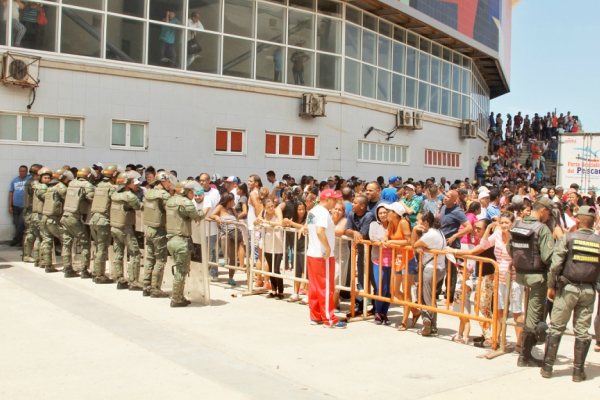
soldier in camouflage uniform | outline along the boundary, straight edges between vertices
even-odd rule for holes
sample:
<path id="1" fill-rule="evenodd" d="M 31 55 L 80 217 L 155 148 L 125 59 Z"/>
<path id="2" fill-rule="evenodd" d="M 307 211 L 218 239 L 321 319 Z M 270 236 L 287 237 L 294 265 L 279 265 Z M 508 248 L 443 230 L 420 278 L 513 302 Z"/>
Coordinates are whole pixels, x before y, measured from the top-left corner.
<path id="1" fill-rule="evenodd" d="M 121 167 L 117 165 L 108 165 L 103 172 L 104 177 L 102 182 L 97 185 L 91 207 L 92 217 L 90 221 L 90 229 L 96 248 L 93 272 L 94 277 L 93 280 L 96 284 L 108 284 L 115 282 L 105 275 L 106 263 L 111 237 L 111 231 L 109 215 L 110 205 L 110 198 L 117 189 L 116 183 L 117 177 L 123 171 Z"/>
<path id="2" fill-rule="evenodd" d="M 43 211 L 45 196 L 52 178 L 52 170 L 47 167 L 43 167 L 38 171 L 39 178 L 38 182 L 34 187 L 33 212 L 32 225 L 37 228 L 33 230 L 36 237 L 34 247 L 34 267 L 42 267 L 41 247 L 43 239 L 42 228 Z"/>
<path id="3" fill-rule="evenodd" d="M 175 273 L 173 281 L 173 288 L 170 307 L 185 307 L 191 303 L 183 296 L 185 282 L 185 278 L 189 270 L 193 245 L 191 238 L 192 231 L 191 226 L 191 220 L 200 220 L 204 218 L 204 211 L 197 211 L 191 200 L 194 196 L 194 192 L 202 188 L 198 182 L 190 180 L 184 180 L 177 183 L 175 190 L 175 195 L 168 200 L 166 206 L 166 226 L 168 242 L 167 247 L 169 253 L 173 258 L 175 265 Z"/>
<path id="4" fill-rule="evenodd" d="M 91 213 L 90 209 L 94 194 L 94 188 L 89 180 L 92 176 L 92 170 L 88 167 L 83 167 L 77 173 L 77 179 L 70 182 L 67 192 L 64 208 L 64 214 L 60 221 L 63 227 L 63 246 L 62 251 L 64 276 L 67 278 L 80 276 L 72 267 L 72 249 L 75 238 L 82 247 L 81 258 L 81 279 L 91 278 L 92 276 L 88 270 L 90 262 L 90 236 L 89 227 L 83 223 L 87 217 Z"/>
<path id="5" fill-rule="evenodd" d="M 135 291 L 142 291 L 144 287 L 138 282 L 139 275 L 141 255 L 136 237 L 134 233 L 136 219 L 135 210 L 142 210 L 142 204 L 138 198 L 133 192 L 134 181 L 141 176 L 136 171 L 122 172 L 117 179 L 118 189 L 111 197 L 110 218 L 111 232 L 113 239 L 113 249 L 115 254 L 114 265 L 117 282 L 117 289 L 127 289 Z M 127 246 L 129 261 L 127 275 L 127 281 L 124 277 L 123 264 L 125 248 Z"/>
<path id="6" fill-rule="evenodd" d="M 25 227 L 24 241 L 23 262 L 34 263 L 39 256 L 39 242 L 37 242 L 37 246 L 34 246 L 36 239 L 39 235 L 39 228 L 38 224 L 37 213 L 33 212 L 34 189 L 38 182 L 38 172 L 43 167 L 39 164 L 34 164 L 30 167 L 29 171 L 31 178 L 25 182 L 24 193 L 24 210 L 23 215 Z M 34 250 L 34 257 L 31 257 L 32 249 Z"/>
<path id="7" fill-rule="evenodd" d="M 43 215 L 41 225 L 41 230 L 43 238 L 41 246 L 41 265 L 47 273 L 58 272 L 58 270 L 52 266 L 52 255 L 54 238 L 57 238 L 62 243 L 63 228 L 60 222 L 63 212 L 63 207 L 67 192 L 67 184 L 74 178 L 72 172 L 61 168 L 53 172 L 53 180 L 44 197 Z"/>
<path id="8" fill-rule="evenodd" d="M 151 188 L 145 192 L 144 200 L 144 224 L 147 226 L 145 235 L 146 239 L 146 263 L 143 280 L 144 288 L 143 295 L 155 298 L 163 298 L 170 296 L 161 290 L 165 264 L 168 256 L 166 230 L 165 231 L 166 219 L 165 206 L 167 201 L 171 198 L 170 191 L 173 179 L 170 174 L 164 171 L 157 172 L 154 182 L 150 183 Z"/>

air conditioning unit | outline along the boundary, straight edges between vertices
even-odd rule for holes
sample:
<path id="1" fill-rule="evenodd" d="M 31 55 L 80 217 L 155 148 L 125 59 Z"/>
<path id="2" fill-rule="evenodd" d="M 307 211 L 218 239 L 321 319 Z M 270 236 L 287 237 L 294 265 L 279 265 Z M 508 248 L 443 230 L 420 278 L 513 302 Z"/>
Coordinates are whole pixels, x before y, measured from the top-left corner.
<path id="1" fill-rule="evenodd" d="M 412 127 L 412 113 L 411 111 L 403 110 L 398 110 L 396 116 L 396 124 L 397 128 L 401 128 Z"/>
<path id="2" fill-rule="evenodd" d="M 478 138 L 477 137 L 477 122 L 473 120 L 463 120 L 463 123 L 461 129 L 461 138 L 468 139 Z"/>
<path id="3" fill-rule="evenodd" d="M 3 56 L 2 83 L 18 85 L 24 87 L 35 87 L 39 86 L 39 75 L 40 61 L 41 57 L 36 57 L 20 54 L 7 52 Z"/>
<path id="4" fill-rule="evenodd" d="M 418 111 L 413 113 L 413 129 L 418 130 L 424 129 L 423 128 L 423 112 Z"/>
<path id="5" fill-rule="evenodd" d="M 326 117 L 325 112 L 326 99 L 326 95 L 310 94 L 303 94 L 302 97 L 301 110 L 299 115 L 302 116 L 306 115 L 314 117 Z"/>

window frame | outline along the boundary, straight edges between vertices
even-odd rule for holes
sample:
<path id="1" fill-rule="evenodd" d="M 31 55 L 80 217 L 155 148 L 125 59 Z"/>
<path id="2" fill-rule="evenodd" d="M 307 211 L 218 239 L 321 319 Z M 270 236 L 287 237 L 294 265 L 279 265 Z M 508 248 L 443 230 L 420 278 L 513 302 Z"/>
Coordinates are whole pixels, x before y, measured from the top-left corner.
<path id="1" fill-rule="evenodd" d="M 389 147 L 397 148 L 406 149 L 406 157 L 405 161 L 393 161 L 377 160 L 365 159 L 364 157 L 364 153 L 361 151 L 363 158 L 359 158 L 357 153 L 357 162 L 364 163 L 377 164 L 381 164 L 406 165 L 410 165 L 410 146 L 401 144 L 384 143 L 376 141 L 358 140 L 358 145 L 361 146 L 365 143 L 372 145 L 380 145 Z"/>
<path id="2" fill-rule="evenodd" d="M 264 145 L 265 157 L 272 158 L 289 158 L 309 160 L 317 160 L 320 156 L 320 146 L 319 135 L 301 133 L 297 133 L 277 131 L 271 131 L 267 130 L 265 133 Z M 303 140 L 303 155 L 293 155 L 293 137 L 301 137 Z M 273 135 L 277 136 L 275 146 L 277 154 L 267 153 L 266 151 L 267 139 L 267 135 Z M 280 136 L 289 136 L 289 154 L 279 154 Z M 314 156 L 309 156 L 305 155 L 306 149 L 306 138 L 311 138 L 315 140 L 314 149 Z"/>
<path id="3" fill-rule="evenodd" d="M 459 170 L 463 168 L 462 161 L 462 153 L 458 152 L 447 151 L 434 149 L 424 148 L 424 161 L 423 165 L 426 167 L 448 169 L 455 169 Z M 449 165 L 444 165 L 444 160 L 447 164 L 451 164 L 451 160 L 453 156 L 456 157 L 455 166 Z M 428 159 L 435 160 L 437 159 L 441 161 L 435 161 L 437 163 L 428 163 Z M 433 152 L 429 156 L 428 152 Z"/>
<path id="4" fill-rule="evenodd" d="M 239 128 L 233 128 L 215 127 L 214 144 L 214 155 L 237 156 L 247 156 L 247 130 Z M 242 152 L 235 152 L 231 151 L 231 132 L 242 132 Z M 226 151 L 217 150 L 217 141 L 216 136 L 218 131 L 227 131 L 227 144 L 228 150 Z"/>
<path id="5" fill-rule="evenodd" d="M 13 116 L 17 117 L 16 126 L 16 139 L 0 139 L 0 144 L 8 144 L 34 146 L 70 147 L 75 148 L 80 148 L 84 147 L 85 119 L 83 116 L 71 116 L 51 114 L 38 114 L 24 113 L 0 110 L 0 115 Z M 45 118 L 59 119 L 59 142 L 47 142 L 43 141 L 43 119 Z M 23 117 L 34 117 L 38 118 L 38 141 L 25 141 L 22 139 L 23 135 Z M 80 122 L 79 139 L 80 137 L 79 143 L 64 143 L 65 131 L 65 120 L 76 120 Z"/>
<path id="6" fill-rule="evenodd" d="M 114 118 L 111 121 L 110 134 L 109 138 L 110 142 L 110 149 L 113 150 L 140 151 L 148 151 L 149 147 L 149 123 L 145 121 L 130 120 Z M 131 124 L 140 125 L 144 126 L 144 146 L 140 147 L 132 146 L 130 144 L 130 128 Z M 117 145 L 113 145 L 113 123 L 126 123 L 126 137 L 125 135 L 126 143 L 124 146 Z"/>

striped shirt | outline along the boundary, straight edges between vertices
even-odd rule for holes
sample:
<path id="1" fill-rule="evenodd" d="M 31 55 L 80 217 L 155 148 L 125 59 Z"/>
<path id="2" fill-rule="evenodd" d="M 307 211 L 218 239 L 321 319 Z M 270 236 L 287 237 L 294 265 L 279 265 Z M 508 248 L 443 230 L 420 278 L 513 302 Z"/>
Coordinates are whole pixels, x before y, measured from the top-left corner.
<path id="1" fill-rule="evenodd" d="M 500 277 L 499 278 L 499 282 L 503 284 L 506 283 L 505 275 L 509 268 L 511 264 L 512 260 L 506 249 L 506 245 L 502 238 L 502 233 L 501 229 L 497 229 L 487 240 L 481 240 L 480 245 L 483 249 L 487 249 L 491 247 L 495 248 L 494 252 L 499 268 Z M 511 268 L 511 280 L 514 281 L 516 280 L 516 272 L 514 268 Z"/>

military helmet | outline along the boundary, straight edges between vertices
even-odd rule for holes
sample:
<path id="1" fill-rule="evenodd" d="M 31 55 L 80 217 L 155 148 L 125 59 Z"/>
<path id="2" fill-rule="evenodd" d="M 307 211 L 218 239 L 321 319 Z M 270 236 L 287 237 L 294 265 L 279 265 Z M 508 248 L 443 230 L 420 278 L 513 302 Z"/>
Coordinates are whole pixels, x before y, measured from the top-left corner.
<path id="1" fill-rule="evenodd" d="M 65 179 L 65 178 L 69 181 L 73 180 L 75 178 L 70 170 L 66 170 L 62 168 L 58 168 L 60 169 L 55 170 L 52 175 L 53 179 L 59 180 L 61 181 Z"/>
<path id="2" fill-rule="evenodd" d="M 175 192 L 178 193 L 185 195 L 191 190 L 193 192 L 198 190 L 202 188 L 200 184 L 197 181 L 193 180 L 183 180 L 178 182 L 175 188 Z"/>
<path id="3" fill-rule="evenodd" d="M 94 174 L 91 168 L 87 167 L 83 167 L 78 170 L 77 175 L 78 178 L 83 178 L 88 179 L 92 176 L 94 176 Z"/>
<path id="4" fill-rule="evenodd" d="M 39 164 L 32 164 L 29 170 L 30 175 L 31 174 L 39 174 L 39 170 L 43 168 L 43 166 Z"/>
<path id="5" fill-rule="evenodd" d="M 161 182 L 170 181 L 172 185 L 176 185 L 178 183 L 176 178 L 171 174 L 166 171 L 161 171 L 156 174 L 154 181 L 151 184 L 151 186 L 154 186 Z"/>
<path id="6" fill-rule="evenodd" d="M 44 175 L 48 175 L 52 177 L 53 172 L 52 171 L 50 168 L 46 167 L 43 167 L 39 169 L 38 174 L 40 177 Z"/>
<path id="7" fill-rule="evenodd" d="M 111 177 L 109 178 L 115 177 L 119 174 L 123 172 L 123 168 L 121 166 L 112 164 L 113 165 L 108 165 L 103 171 L 104 176 Z"/>
<path id="8" fill-rule="evenodd" d="M 136 171 L 127 171 L 120 173 L 117 178 L 117 185 L 121 186 L 123 187 L 128 185 L 134 181 L 136 179 L 138 179 L 142 176 Z"/>

